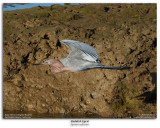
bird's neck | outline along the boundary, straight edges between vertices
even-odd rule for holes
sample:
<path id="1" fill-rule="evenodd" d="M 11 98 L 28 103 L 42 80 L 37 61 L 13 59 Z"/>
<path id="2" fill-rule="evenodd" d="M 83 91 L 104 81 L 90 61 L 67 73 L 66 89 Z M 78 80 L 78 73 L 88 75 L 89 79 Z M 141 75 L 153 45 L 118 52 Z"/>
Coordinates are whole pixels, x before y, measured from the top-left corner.
<path id="1" fill-rule="evenodd" d="M 72 70 L 67 67 L 64 66 L 62 62 L 61 64 L 61 61 L 57 60 L 55 60 L 53 64 L 51 66 L 51 72 L 55 73 L 68 72 L 74 72 Z"/>
<path id="2" fill-rule="evenodd" d="M 67 60 L 66 58 L 63 58 L 59 61 L 65 66 L 66 66 Z"/>

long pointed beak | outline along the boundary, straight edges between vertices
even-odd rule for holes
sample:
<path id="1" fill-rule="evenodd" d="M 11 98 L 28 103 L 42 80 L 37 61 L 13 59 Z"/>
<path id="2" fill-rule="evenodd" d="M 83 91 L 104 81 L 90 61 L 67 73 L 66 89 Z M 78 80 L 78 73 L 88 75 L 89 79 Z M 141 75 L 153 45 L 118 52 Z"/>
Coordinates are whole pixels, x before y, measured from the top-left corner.
<path id="1" fill-rule="evenodd" d="M 36 64 L 32 64 L 35 65 L 42 65 L 44 63 L 38 63 Z"/>

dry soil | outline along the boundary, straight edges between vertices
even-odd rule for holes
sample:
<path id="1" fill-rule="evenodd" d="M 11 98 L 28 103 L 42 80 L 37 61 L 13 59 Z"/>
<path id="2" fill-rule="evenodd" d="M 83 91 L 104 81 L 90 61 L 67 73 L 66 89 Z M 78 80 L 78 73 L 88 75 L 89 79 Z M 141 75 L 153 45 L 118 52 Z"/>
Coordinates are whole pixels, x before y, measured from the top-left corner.
<path id="1" fill-rule="evenodd" d="M 88 4 L 70 5 L 68 4 L 63 6 L 59 5 L 53 5 L 50 7 L 38 7 L 27 9 L 4 12 L 3 15 L 3 108 L 4 114 L 32 114 L 31 118 L 69 118 L 78 117 L 85 118 L 85 117 L 96 118 L 156 118 L 156 91 L 157 51 L 157 9 L 156 4 Z M 32 64 L 41 62 L 53 58 L 60 59 L 68 55 L 69 49 L 58 41 L 63 39 L 78 40 L 91 45 L 95 48 L 99 55 L 100 62 L 108 66 L 121 66 L 125 64 L 133 68 L 126 70 L 114 70 L 96 69 L 75 73 L 70 73 L 52 74 L 49 66 L 33 66 Z"/>

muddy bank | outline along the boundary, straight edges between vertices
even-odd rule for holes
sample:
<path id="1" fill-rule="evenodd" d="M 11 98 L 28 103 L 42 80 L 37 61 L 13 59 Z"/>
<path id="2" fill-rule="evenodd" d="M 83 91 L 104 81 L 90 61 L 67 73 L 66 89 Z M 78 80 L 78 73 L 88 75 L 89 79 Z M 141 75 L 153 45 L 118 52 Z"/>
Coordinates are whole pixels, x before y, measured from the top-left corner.
<path id="1" fill-rule="evenodd" d="M 157 46 L 156 17 L 156 4 L 87 4 L 83 5 L 54 5 L 50 7 L 39 7 L 8 12 L 4 12 L 3 17 L 3 106 L 4 114 L 9 113 L 37 113 L 31 118 L 42 118 L 52 115 L 59 118 L 81 117 L 120 118 L 135 118 L 145 114 L 150 114 L 155 115 L 151 118 L 156 118 L 156 74 L 157 70 L 156 55 Z M 129 70 L 111 70 L 97 69 L 76 73 L 72 73 L 52 74 L 49 66 L 33 66 L 32 64 L 41 62 L 45 60 L 55 58 L 60 59 L 68 55 L 69 51 L 67 47 L 58 42 L 63 39 L 79 40 L 91 45 L 95 48 L 99 55 L 99 60 L 104 64 L 108 66 L 120 66 L 126 64 L 132 68 Z"/>

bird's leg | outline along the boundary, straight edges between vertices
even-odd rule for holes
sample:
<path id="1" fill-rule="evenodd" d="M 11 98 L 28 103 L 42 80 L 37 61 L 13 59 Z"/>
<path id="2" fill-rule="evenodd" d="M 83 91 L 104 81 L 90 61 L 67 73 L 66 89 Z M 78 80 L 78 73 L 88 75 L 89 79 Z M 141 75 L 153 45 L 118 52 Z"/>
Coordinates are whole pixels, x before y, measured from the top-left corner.
<path id="1" fill-rule="evenodd" d="M 108 66 L 104 66 L 101 68 L 106 69 L 115 69 L 119 70 L 130 69 L 132 67 L 127 67 L 125 64 L 124 66 L 116 67 Z"/>

